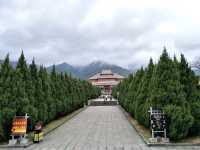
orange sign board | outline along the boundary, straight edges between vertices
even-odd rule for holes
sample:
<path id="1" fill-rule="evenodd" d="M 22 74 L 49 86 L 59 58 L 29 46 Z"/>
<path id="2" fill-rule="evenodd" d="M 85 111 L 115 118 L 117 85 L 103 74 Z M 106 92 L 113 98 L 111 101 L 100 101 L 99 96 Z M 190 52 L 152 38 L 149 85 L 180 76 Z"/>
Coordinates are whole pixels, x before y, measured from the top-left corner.
<path id="1" fill-rule="evenodd" d="M 26 134 L 27 126 L 27 119 L 23 118 L 25 117 L 18 118 L 16 117 L 13 121 L 12 127 L 11 131 L 13 135 L 21 135 Z"/>

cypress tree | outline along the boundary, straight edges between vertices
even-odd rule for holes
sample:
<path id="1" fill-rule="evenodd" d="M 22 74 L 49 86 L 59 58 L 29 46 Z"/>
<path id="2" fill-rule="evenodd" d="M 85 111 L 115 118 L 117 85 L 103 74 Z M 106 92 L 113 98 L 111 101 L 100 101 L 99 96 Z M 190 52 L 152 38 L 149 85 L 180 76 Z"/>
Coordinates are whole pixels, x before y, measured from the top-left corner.
<path id="1" fill-rule="evenodd" d="M 11 109 L 13 108 L 11 104 L 11 100 L 12 80 L 13 70 L 10 64 L 9 57 L 9 55 L 7 55 L 3 63 L 0 68 L 0 140 L 4 140 L 9 137 L 9 131 L 11 127 L 12 115 L 16 114 L 15 113 L 15 109 Z M 10 107 L 12 108 L 9 108 Z"/>
<path id="2" fill-rule="evenodd" d="M 48 123 L 54 119 L 69 113 L 81 107 L 83 107 L 83 103 L 89 99 L 99 95 L 100 90 L 93 86 L 88 82 L 75 79 L 70 76 L 57 73 L 54 65 L 52 72 L 49 74 L 45 68 L 41 66 L 38 72 L 34 59 L 28 68 L 23 52 L 22 53 L 15 69 L 11 67 L 9 60 L 9 55 L 7 55 L 3 63 L 0 68 L 0 141 L 4 140 L 9 138 L 13 117 L 16 115 L 25 115 L 27 112 L 31 117 L 33 127 L 37 121 L 43 121 L 44 125 Z"/>
<path id="3" fill-rule="evenodd" d="M 14 117 L 16 113 L 17 112 L 13 109 L 8 107 L 4 107 L 2 110 L 2 124 L 3 136 L 2 140 L 8 139 L 10 137 L 10 133 L 12 126 L 13 115 Z"/>
<path id="4" fill-rule="evenodd" d="M 191 113 L 194 118 L 194 122 L 191 129 L 190 128 L 190 133 L 194 135 L 199 134 L 200 132 L 200 110 L 199 112 L 200 106 L 200 99 L 198 95 L 199 95 L 198 86 L 198 78 L 192 70 L 188 63 L 187 62 L 183 54 L 181 54 L 181 60 L 179 64 L 179 68 L 181 76 L 180 80 L 182 85 L 183 85 L 183 90 L 185 91 L 186 95 L 186 99 L 190 105 L 191 109 Z"/>
<path id="5" fill-rule="evenodd" d="M 194 119 L 189 110 L 188 110 L 183 107 L 171 104 L 166 106 L 164 110 L 166 114 L 167 114 L 169 127 L 168 128 L 169 132 L 169 136 L 171 140 L 178 140 L 183 138 L 187 136 L 189 132 L 189 129 L 192 127 Z"/>
<path id="6" fill-rule="evenodd" d="M 30 75 L 27 66 L 23 51 L 22 52 L 20 57 L 19 57 L 15 72 L 14 79 L 15 80 L 13 85 L 16 85 L 14 86 L 13 87 L 13 95 L 15 95 L 14 97 L 17 107 L 17 115 L 25 115 L 26 111 L 27 111 L 26 106 L 29 105 L 30 101 L 29 100 L 29 96 L 31 96 L 30 92 L 32 92 L 28 89 L 30 89 L 31 84 L 29 76 Z"/>
<path id="7" fill-rule="evenodd" d="M 185 58 L 183 54 L 181 54 L 181 62 L 179 63 L 180 79 L 182 86 L 183 84 L 183 89 L 186 94 L 186 97 L 187 101 L 191 101 L 195 100 L 197 95 L 196 96 L 197 92 L 196 94 L 197 91 L 198 79 L 195 75 L 195 74 L 190 67 Z"/>
<path id="8" fill-rule="evenodd" d="M 193 72 L 187 62 L 183 55 L 181 55 L 181 62 L 178 61 L 175 55 L 173 61 L 168 54 L 166 48 L 164 48 L 163 52 L 157 64 L 154 65 L 151 59 L 149 64 L 145 70 L 139 69 L 134 75 L 129 77 L 121 82 L 118 86 L 113 89 L 113 95 L 119 99 L 119 103 L 134 117 L 142 124 L 148 127 L 149 125 L 149 117 L 148 110 L 151 105 L 154 108 L 163 109 L 167 116 L 167 120 L 169 137 L 174 140 L 181 139 L 191 134 L 196 134 L 200 133 L 200 93 L 200 89 L 198 83 L 198 79 Z M 117 94 L 119 91 L 119 97 Z"/>
<path id="9" fill-rule="evenodd" d="M 153 106 L 157 108 L 163 108 L 166 112 L 166 114 L 170 123 L 169 126 L 169 135 L 171 139 L 179 139 L 184 137 L 187 135 L 190 128 L 193 123 L 193 117 L 191 116 L 190 109 L 187 102 L 185 97 L 185 93 L 183 89 L 183 87 L 180 81 L 180 73 L 178 67 L 169 57 L 165 48 L 161 56 L 155 71 L 155 73 L 153 76 L 153 81 L 151 99 Z M 173 115 L 176 115 L 170 112 L 178 113 L 178 115 L 182 115 L 186 118 L 185 119 L 178 117 L 180 118 L 175 119 Z M 181 125 L 185 126 L 184 131 L 180 128 L 176 128 Z M 171 104 L 178 106 L 171 107 L 170 103 Z M 187 121 L 190 121 L 190 124 L 187 123 Z M 179 112 L 184 112 L 184 114 L 182 114 Z M 177 107 L 177 112 L 176 110 Z"/>
<path id="10" fill-rule="evenodd" d="M 44 73 L 43 69 L 44 70 L 42 66 L 41 66 L 38 73 L 38 80 L 36 86 L 36 106 L 38 109 L 38 120 L 43 121 L 41 122 L 46 123 L 48 119 L 48 109 L 45 101 L 47 100 L 45 98 L 44 85 L 46 81 L 45 80 Z"/>
<path id="11" fill-rule="evenodd" d="M 37 79 L 38 73 L 37 67 L 35 63 L 35 61 L 33 58 L 32 62 L 29 67 L 30 69 L 31 80 L 34 81 L 38 80 Z"/>
<path id="12" fill-rule="evenodd" d="M 138 71 L 137 71 L 134 77 L 128 90 L 127 96 L 128 98 L 126 105 L 126 106 L 130 106 L 129 109 L 130 110 L 132 115 L 134 116 L 139 115 L 136 113 L 138 113 L 136 109 L 137 105 L 136 104 L 136 99 L 138 92 L 137 92 L 139 88 L 139 85 L 141 81 L 144 76 L 144 69 L 142 68 Z M 134 92 L 131 92 L 132 91 Z"/>
<path id="13" fill-rule="evenodd" d="M 5 140 L 4 133 L 3 133 L 2 120 L 2 113 L 0 109 L 0 141 L 1 141 Z"/>
<path id="14" fill-rule="evenodd" d="M 17 69 L 20 71 L 23 77 L 23 81 L 26 81 L 28 78 L 28 74 L 27 73 L 28 71 L 26 62 L 25 57 L 23 51 L 22 51 L 21 55 L 18 60 L 18 62 L 16 68 Z"/>
<path id="15" fill-rule="evenodd" d="M 2 65 L 1 64 L 0 75 L 0 109 L 4 109 L 3 108 L 8 106 L 9 105 L 9 101 L 11 96 L 11 90 L 12 80 L 13 70 L 10 64 L 9 57 L 9 55 L 7 55 Z"/>
<path id="16" fill-rule="evenodd" d="M 161 108 L 162 107 L 167 104 L 173 103 L 176 104 L 184 104 L 185 98 L 185 94 L 183 90 L 183 88 L 179 80 L 180 80 L 180 76 L 179 71 L 177 67 L 170 58 L 165 48 L 155 69 L 151 83 L 152 88 L 151 95 L 151 100 L 155 107 Z"/>
<path id="17" fill-rule="evenodd" d="M 151 87 L 150 84 L 151 79 L 153 74 L 154 68 L 153 60 L 151 58 L 148 66 L 146 70 L 145 69 L 145 74 L 143 78 L 142 79 L 137 92 L 136 103 L 136 107 L 135 105 L 136 110 L 135 111 L 137 112 L 137 116 L 135 116 L 138 121 L 143 124 L 147 127 L 149 127 L 149 115 L 148 111 L 150 107 L 150 104 L 149 99 Z"/>
<path id="18" fill-rule="evenodd" d="M 17 69 L 14 74 L 13 83 L 12 91 L 13 101 L 15 103 L 16 107 L 17 115 L 26 115 L 24 114 L 28 112 L 25 112 L 25 108 L 29 103 L 29 99 L 27 98 L 27 94 L 25 88 L 26 84 L 24 80 L 23 81 L 23 76 L 20 70 L 18 69 Z"/>

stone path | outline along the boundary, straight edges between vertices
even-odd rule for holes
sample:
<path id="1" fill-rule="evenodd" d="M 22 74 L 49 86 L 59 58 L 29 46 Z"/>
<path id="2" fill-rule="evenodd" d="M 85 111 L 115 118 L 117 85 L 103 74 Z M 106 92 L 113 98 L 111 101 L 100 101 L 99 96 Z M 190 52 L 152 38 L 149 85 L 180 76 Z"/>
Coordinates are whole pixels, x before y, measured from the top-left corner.
<path id="1" fill-rule="evenodd" d="M 95 107 L 91 106 L 73 118 L 57 129 L 46 136 L 44 141 L 38 144 L 35 144 L 25 149 L 28 150 L 169 150 L 200 150 L 200 147 L 148 147 L 144 144 L 142 140 L 130 124 L 118 106 L 99 106 Z"/>

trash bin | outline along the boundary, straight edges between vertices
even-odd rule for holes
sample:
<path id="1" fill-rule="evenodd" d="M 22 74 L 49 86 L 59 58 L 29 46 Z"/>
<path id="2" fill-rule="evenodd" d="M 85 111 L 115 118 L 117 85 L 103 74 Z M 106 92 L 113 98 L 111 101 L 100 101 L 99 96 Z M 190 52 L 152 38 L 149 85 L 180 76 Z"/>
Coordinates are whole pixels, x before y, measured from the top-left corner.
<path id="1" fill-rule="evenodd" d="M 39 123 L 36 123 L 34 131 L 34 142 L 39 142 L 43 140 L 44 138 L 44 134 L 42 130 L 43 130 L 43 126 L 42 122 L 37 122 Z"/>

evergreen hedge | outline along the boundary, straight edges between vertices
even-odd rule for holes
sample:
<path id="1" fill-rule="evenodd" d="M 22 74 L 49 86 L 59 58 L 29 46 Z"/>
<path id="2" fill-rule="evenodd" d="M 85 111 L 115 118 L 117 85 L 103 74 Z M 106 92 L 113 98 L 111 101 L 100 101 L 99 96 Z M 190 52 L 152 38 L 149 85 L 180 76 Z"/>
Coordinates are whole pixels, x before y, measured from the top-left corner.
<path id="1" fill-rule="evenodd" d="M 175 55 L 173 59 L 169 57 L 166 49 L 164 49 L 162 54 L 157 64 L 154 64 L 151 58 L 148 65 L 145 69 L 141 68 L 135 74 L 131 74 L 128 78 L 121 82 L 118 86 L 113 89 L 113 96 L 118 98 L 121 105 L 127 111 L 140 123 L 146 127 L 149 127 L 149 115 L 148 111 L 150 107 L 163 109 L 167 115 L 168 131 L 168 136 L 173 140 L 178 140 L 190 135 L 196 135 L 200 133 L 200 97 L 199 80 L 187 62 L 183 54 L 182 53 L 180 61 L 178 61 Z"/>
<path id="2" fill-rule="evenodd" d="M 41 66 L 38 68 L 33 60 L 31 65 L 27 65 L 23 52 L 22 53 L 15 68 L 12 67 L 9 61 L 9 55 L 7 55 L 3 63 L 0 68 L 0 141 L 8 139 L 11 131 L 12 120 L 15 115 L 25 115 L 26 112 L 31 116 L 32 126 L 38 121 L 42 121 L 45 125 L 46 124 L 55 119 L 59 117 L 70 113 L 79 108 L 83 107 L 84 103 L 86 104 L 88 99 L 96 98 L 100 93 L 99 89 L 92 86 L 89 82 L 80 80 L 72 77 L 65 73 L 57 73 L 54 66 L 51 73 L 48 73 L 45 67 Z"/>

